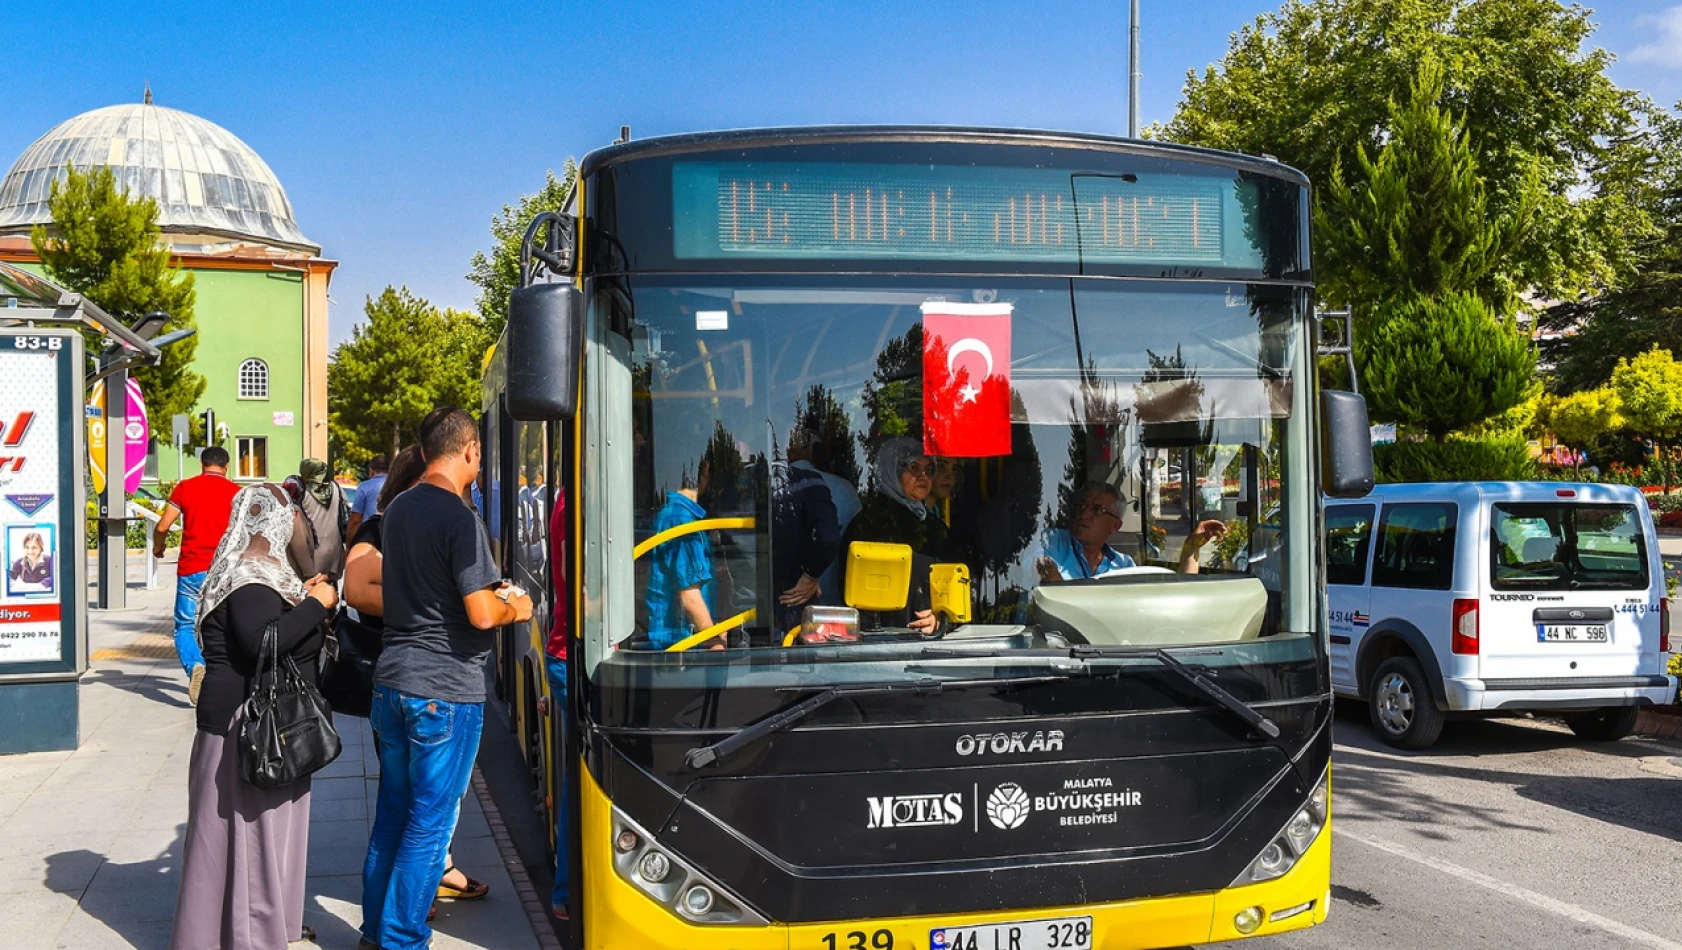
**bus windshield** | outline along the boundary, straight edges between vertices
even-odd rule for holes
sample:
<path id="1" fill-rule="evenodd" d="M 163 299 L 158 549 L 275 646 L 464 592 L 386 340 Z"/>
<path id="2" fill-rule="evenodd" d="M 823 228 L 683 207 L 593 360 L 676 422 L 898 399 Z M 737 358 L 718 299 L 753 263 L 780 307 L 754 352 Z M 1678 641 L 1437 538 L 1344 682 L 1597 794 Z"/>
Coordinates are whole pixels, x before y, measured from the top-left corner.
<path id="1" fill-rule="evenodd" d="M 595 280 L 585 370 L 584 506 L 599 516 L 585 529 L 585 642 L 592 677 L 604 661 L 644 670 L 824 682 L 925 674 L 954 659 L 954 675 L 975 676 L 977 657 L 1045 658 L 1083 644 L 1146 648 L 1208 645 L 1255 660 L 1315 657 L 1309 425 L 1311 351 L 1305 326 L 1306 292 L 1294 287 L 1217 281 L 994 278 L 639 275 Z"/>

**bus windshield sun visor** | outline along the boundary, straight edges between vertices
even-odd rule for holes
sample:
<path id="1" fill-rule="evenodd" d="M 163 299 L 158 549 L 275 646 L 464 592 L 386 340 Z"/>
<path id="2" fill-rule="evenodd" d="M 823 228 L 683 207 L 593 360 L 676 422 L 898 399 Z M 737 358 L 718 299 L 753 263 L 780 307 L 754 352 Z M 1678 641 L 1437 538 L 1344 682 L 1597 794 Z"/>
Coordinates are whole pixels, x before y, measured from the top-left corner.
<path id="1" fill-rule="evenodd" d="M 1251 706 L 1231 694 L 1203 674 L 1188 666 L 1167 650 L 1079 645 L 1070 648 L 1069 655 L 1076 659 L 1153 659 L 1197 689 L 1223 708 L 1231 712 L 1268 738 L 1277 739 L 1281 733 L 1277 724 Z"/>
<path id="2" fill-rule="evenodd" d="M 1015 685 L 1064 679 L 1065 675 L 1053 674 L 957 681 L 942 680 L 934 677 L 925 677 L 909 682 L 844 684 L 831 686 L 796 704 L 744 727 L 716 742 L 688 750 L 684 762 L 692 769 L 699 769 L 761 738 L 796 724 L 820 708 L 839 698 L 892 693 L 935 695 L 950 689 Z"/>

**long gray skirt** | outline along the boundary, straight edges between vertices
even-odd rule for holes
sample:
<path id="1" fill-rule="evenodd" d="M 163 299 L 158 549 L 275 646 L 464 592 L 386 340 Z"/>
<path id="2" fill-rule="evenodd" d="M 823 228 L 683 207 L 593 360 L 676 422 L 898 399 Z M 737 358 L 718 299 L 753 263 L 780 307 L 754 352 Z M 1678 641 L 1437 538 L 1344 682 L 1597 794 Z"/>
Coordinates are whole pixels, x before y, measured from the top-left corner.
<path id="1" fill-rule="evenodd" d="M 237 710 L 226 737 L 199 730 L 192 749 L 189 778 L 189 812 L 179 896 L 170 950 L 283 950 L 302 933 L 310 808 L 310 779 L 267 790 L 248 785 L 238 774 L 236 741 L 242 715 Z"/>

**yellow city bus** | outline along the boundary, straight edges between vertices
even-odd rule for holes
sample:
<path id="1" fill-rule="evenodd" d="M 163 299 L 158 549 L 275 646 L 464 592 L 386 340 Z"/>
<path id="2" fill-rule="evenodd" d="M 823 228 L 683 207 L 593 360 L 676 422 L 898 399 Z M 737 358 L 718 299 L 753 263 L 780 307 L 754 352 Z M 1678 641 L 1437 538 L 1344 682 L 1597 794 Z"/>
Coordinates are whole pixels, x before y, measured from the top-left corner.
<path id="1" fill-rule="evenodd" d="M 522 283 L 484 377 L 485 513 L 509 575 L 538 595 L 538 615 L 498 643 L 497 672 L 548 813 L 564 812 L 573 856 L 572 929 L 576 946 L 833 950 L 1082 950 L 1176 946 L 1294 930 L 1322 921 L 1328 911 L 1331 719 L 1319 498 L 1363 495 L 1373 477 L 1364 403 L 1318 387 L 1306 178 L 1274 161 L 1126 139 L 1072 134 L 899 127 L 773 130 L 678 136 L 615 144 L 585 157 L 569 214 L 542 214 L 527 233 Z M 569 633 L 568 702 L 551 701 L 541 650 L 557 614 Z"/>

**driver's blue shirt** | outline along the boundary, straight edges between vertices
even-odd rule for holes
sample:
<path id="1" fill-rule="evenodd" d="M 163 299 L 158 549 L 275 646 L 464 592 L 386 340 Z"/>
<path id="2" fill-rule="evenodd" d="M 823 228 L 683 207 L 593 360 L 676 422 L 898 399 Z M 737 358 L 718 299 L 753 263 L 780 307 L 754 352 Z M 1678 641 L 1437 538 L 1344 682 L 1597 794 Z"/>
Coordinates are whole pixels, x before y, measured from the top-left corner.
<path id="1" fill-rule="evenodd" d="M 664 542 L 650 551 L 651 563 L 645 600 L 649 637 L 654 648 L 664 650 L 695 632 L 681 605 L 680 598 L 682 590 L 697 586 L 717 622 L 714 592 L 712 544 L 707 532 L 701 531 Z M 668 492 L 666 505 L 659 512 L 654 525 L 655 534 L 706 518 L 706 511 L 698 503 L 679 492 Z"/>
<path id="2" fill-rule="evenodd" d="M 1073 541 L 1071 534 L 1067 529 L 1053 529 L 1046 532 L 1043 540 L 1044 554 L 1055 562 L 1064 580 L 1090 579 L 1135 566 L 1132 558 L 1107 545 L 1103 546 L 1100 562 L 1096 570 L 1092 568 L 1080 546 Z"/>

